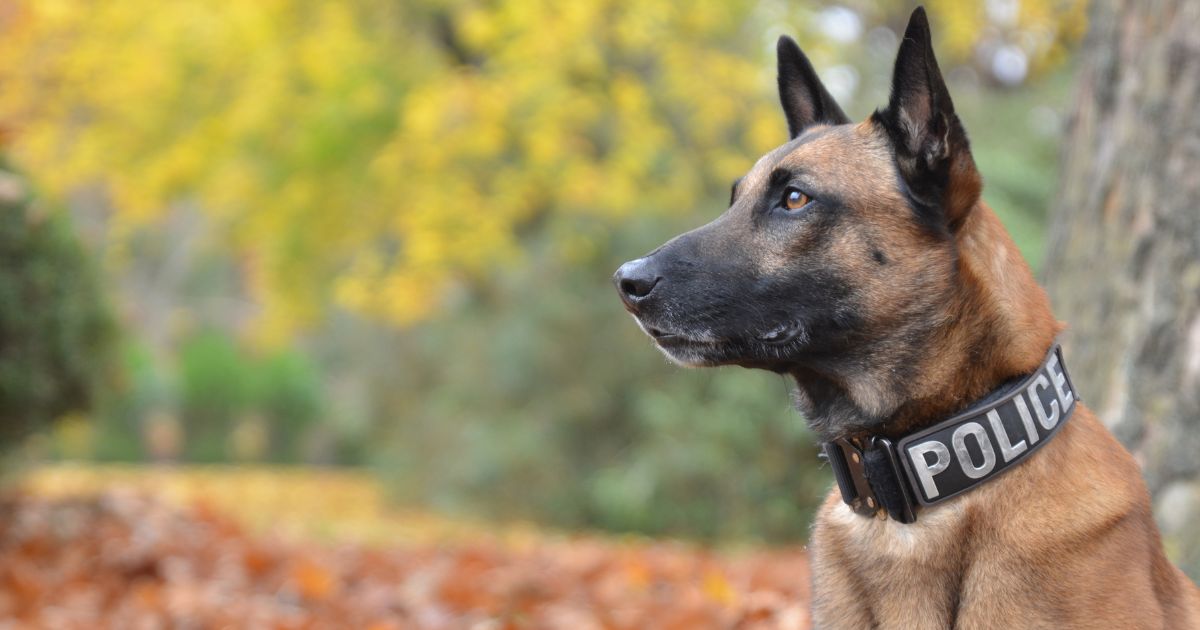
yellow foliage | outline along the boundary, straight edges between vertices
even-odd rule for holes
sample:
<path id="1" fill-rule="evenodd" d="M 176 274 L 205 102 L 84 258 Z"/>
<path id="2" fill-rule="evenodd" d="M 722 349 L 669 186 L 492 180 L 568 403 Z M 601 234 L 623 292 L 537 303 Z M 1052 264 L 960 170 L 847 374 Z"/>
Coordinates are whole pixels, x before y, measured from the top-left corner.
<path id="1" fill-rule="evenodd" d="M 785 30 L 803 33 L 814 12 L 802 6 L 780 16 L 749 0 L 684 5 L 672 1 L 416 0 L 412 2 L 292 0 L 242 2 L 41 0 L 6 9 L 0 30 L 0 122 L 15 132 L 11 151 L 47 195 L 58 200 L 88 185 L 104 191 L 113 207 L 112 234 L 129 235 L 152 229 L 174 203 L 193 203 L 220 227 L 240 254 L 262 309 L 259 338 L 280 341 L 318 317 L 330 297 L 346 307 L 404 325 L 431 316 L 449 286 L 521 260 L 518 230 L 546 216 L 576 215 L 618 221 L 634 212 L 680 213 L 721 192 L 759 154 L 784 139 L 784 125 L 776 110 L 768 51 L 782 19 L 796 22 Z M 965 57 L 986 19 L 979 4 L 930 0 L 950 54 Z M 1021 20 L 1050 35 L 1041 55 L 1062 57 L 1057 30 L 1064 9 L 1076 26 L 1082 22 L 1078 0 L 1045 4 L 1022 3 Z M 878 12 L 897 16 L 903 8 L 880 0 Z M 566 243 L 587 248 L 587 239 L 567 239 Z"/>

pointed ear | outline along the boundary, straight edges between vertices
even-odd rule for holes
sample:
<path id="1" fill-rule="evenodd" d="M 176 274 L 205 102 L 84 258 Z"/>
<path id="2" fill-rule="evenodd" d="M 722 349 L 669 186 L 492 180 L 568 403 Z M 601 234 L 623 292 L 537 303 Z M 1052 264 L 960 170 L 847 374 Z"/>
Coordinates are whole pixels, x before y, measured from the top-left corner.
<path id="1" fill-rule="evenodd" d="M 898 53 L 893 76 L 890 101 L 886 109 L 875 113 L 874 120 L 886 130 L 895 149 L 897 164 L 919 210 L 932 213 L 929 219 L 955 231 L 979 198 L 982 182 L 972 158 L 966 133 L 957 115 L 934 55 L 927 16 L 923 7 L 918 7 L 912 14 Z"/>
<path id="2" fill-rule="evenodd" d="M 794 139 L 808 126 L 819 123 L 834 124 L 844 124 L 850 121 L 821 82 L 809 61 L 794 40 L 783 35 L 777 42 L 778 84 L 781 103 L 787 120 L 790 138 Z"/>

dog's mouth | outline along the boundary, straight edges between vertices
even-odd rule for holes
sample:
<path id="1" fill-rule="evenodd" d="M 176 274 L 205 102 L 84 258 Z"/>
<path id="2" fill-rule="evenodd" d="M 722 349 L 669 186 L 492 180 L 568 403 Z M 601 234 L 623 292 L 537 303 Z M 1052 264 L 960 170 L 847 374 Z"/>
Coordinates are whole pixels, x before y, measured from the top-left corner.
<path id="1" fill-rule="evenodd" d="M 700 367 L 720 364 L 712 358 L 720 352 L 721 340 L 706 334 L 688 334 L 656 325 L 650 325 L 635 317 L 639 326 L 654 342 L 656 346 L 669 360 L 678 365 L 686 367 Z"/>
<path id="2" fill-rule="evenodd" d="M 676 344 L 710 344 L 719 341 L 708 335 L 691 335 L 681 332 L 672 330 L 656 325 L 651 325 L 644 322 L 641 319 L 635 318 L 643 331 L 655 341 L 658 345 Z"/>
<path id="3" fill-rule="evenodd" d="M 692 334 L 670 329 L 660 325 L 649 324 L 635 317 L 639 325 L 647 335 L 660 345 L 679 345 L 683 344 L 700 345 L 716 345 L 730 341 L 717 336 L 708 331 Z M 806 329 L 798 322 L 793 321 L 779 324 L 762 333 L 745 336 L 767 345 L 778 346 L 805 339 L 807 335 Z"/>
<path id="4" fill-rule="evenodd" d="M 677 333 L 671 332 L 652 326 L 645 326 L 646 333 L 656 341 L 661 342 L 667 342 L 684 338 L 683 336 Z"/>
<path id="5" fill-rule="evenodd" d="M 649 323 L 635 316 L 638 325 L 654 342 L 657 348 L 673 363 L 686 367 L 700 367 L 726 365 L 762 366 L 764 361 L 778 363 L 790 350 L 789 345 L 797 343 L 804 344 L 808 339 L 807 329 L 802 323 L 795 321 L 775 325 L 759 333 L 746 332 L 736 337 L 723 336 L 710 329 L 682 330 L 659 321 Z"/>

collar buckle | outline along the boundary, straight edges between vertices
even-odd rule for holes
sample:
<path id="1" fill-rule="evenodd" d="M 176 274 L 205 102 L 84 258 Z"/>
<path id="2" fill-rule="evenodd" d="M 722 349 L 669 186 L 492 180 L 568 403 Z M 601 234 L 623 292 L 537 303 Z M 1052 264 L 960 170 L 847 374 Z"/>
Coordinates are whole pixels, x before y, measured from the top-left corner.
<path id="1" fill-rule="evenodd" d="M 911 494 L 893 444 L 889 439 L 879 436 L 871 436 L 865 440 L 865 445 L 861 448 L 857 442 L 844 438 L 824 443 L 823 447 L 826 457 L 830 463 L 843 500 L 856 513 L 865 516 L 888 517 L 905 524 L 915 522 L 915 503 Z"/>

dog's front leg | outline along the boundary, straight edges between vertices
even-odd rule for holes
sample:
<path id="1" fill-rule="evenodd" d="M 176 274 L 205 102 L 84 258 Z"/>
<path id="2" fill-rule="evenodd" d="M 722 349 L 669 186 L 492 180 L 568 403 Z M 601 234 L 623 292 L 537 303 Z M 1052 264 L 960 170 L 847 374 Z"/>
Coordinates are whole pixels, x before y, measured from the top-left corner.
<path id="1" fill-rule="evenodd" d="M 812 617 L 814 630 L 862 629 L 874 629 L 878 627 L 874 612 L 870 609 L 870 600 L 863 584 L 851 569 L 850 561 L 841 554 L 835 542 L 822 535 L 819 526 L 811 538 L 810 553 L 813 574 L 812 595 Z"/>
<path id="2" fill-rule="evenodd" d="M 854 582 L 850 573 L 843 565 L 835 565 L 814 566 L 814 570 L 819 577 L 814 580 L 813 589 L 813 630 L 866 629 L 878 628 L 874 615 L 869 606 L 869 600 L 859 584 Z"/>

